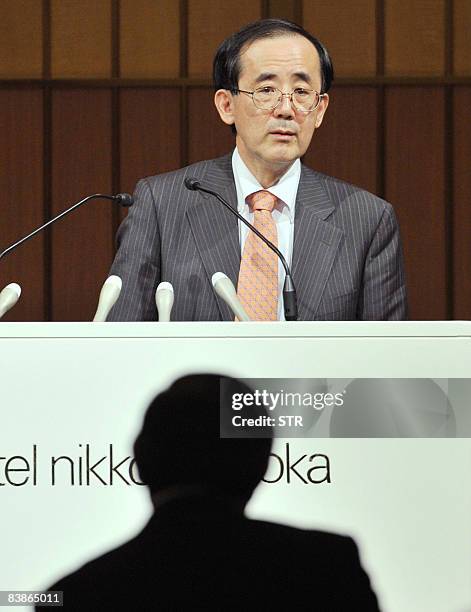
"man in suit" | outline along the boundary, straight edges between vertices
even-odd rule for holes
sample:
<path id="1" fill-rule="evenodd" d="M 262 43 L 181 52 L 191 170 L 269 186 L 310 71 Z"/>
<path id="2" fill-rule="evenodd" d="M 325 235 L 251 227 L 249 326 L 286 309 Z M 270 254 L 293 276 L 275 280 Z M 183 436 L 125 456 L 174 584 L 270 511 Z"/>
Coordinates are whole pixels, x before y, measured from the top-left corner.
<path id="1" fill-rule="evenodd" d="M 149 487 L 155 511 L 144 530 L 129 542 L 93 561 L 56 583 L 51 589 L 63 591 L 65 611 L 103 610 L 136 611 L 164 610 L 316 610 L 323 612 L 346 610 L 378 611 L 378 604 L 367 575 L 361 566 L 356 546 L 351 538 L 323 532 L 299 529 L 245 518 L 243 509 L 266 471 L 271 445 L 271 428 L 260 426 L 254 438 L 250 428 L 237 428 L 238 438 L 221 437 L 231 433 L 232 400 L 235 393 L 249 393 L 250 389 L 237 380 L 213 375 L 192 375 L 179 379 L 167 390 L 156 397 L 148 409 L 134 448 L 139 474 Z M 263 407 L 247 406 L 236 414 L 248 418 L 266 415 Z"/>
<path id="2" fill-rule="evenodd" d="M 327 110 L 333 70 L 329 54 L 321 43 L 301 27 L 283 20 L 269 19 L 250 24 L 223 42 L 214 59 L 215 105 L 223 122 L 234 130 L 236 147 L 232 155 L 198 163 L 181 170 L 139 181 L 135 195 L 135 204 L 118 232 L 118 251 L 111 272 L 123 277 L 123 292 L 108 320 L 151 320 L 157 318 L 154 296 L 159 281 L 171 281 L 175 292 L 173 320 L 232 320 L 232 312 L 213 292 L 210 276 L 220 270 L 230 277 L 252 319 L 284 319 L 282 290 L 285 272 L 270 250 L 212 196 L 186 190 L 184 180 L 189 176 L 224 196 L 230 205 L 271 237 L 290 264 L 297 291 L 300 320 L 398 320 L 406 318 L 406 295 L 398 225 L 391 205 L 367 192 L 304 167 L 300 161 Z"/>

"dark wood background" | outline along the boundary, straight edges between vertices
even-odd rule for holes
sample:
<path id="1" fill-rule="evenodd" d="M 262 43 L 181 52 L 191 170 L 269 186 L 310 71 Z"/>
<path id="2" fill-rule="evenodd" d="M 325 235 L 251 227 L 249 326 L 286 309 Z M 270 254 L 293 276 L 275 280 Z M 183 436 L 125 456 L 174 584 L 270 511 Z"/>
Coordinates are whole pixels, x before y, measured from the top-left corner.
<path id="1" fill-rule="evenodd" d="M 138 177 L 174 169 L 188 163 L 226 153 L 234 146 L 229 129 L 220 122 L 213 107 L 210 75 L 212 56 L 219 42 L 238 27 L 259 17 L 286 17 L 303 24 L 326 44 L 332 55 L 337 76 L 325 122 L 316 134 L 305 160 L 308 165 L 361 186 L 393 202 L 399 218 L 404 242 L 412 319 L 471 319 L 471 38 L 471 0 L 242 0 L 223 2 L 217 0 L 4 0 L 0 1 L 0 250 L 57 212 L 90 193 L 131 191 Z M 20 301 L 4 320 L 88 320 L 93 316 L 98 294 L 114 255 L 114 235 L 122 214 L 106 201 L 96 201 L 0 261 L 0 288 L 9 282 L 18 281 L 24 290 Z"/>

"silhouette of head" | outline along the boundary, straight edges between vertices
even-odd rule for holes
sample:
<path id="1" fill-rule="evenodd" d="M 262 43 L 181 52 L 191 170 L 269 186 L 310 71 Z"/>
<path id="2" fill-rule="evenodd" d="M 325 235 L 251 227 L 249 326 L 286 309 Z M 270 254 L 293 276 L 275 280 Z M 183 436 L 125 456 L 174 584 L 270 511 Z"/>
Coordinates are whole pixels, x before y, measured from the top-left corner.
<path id="1" fill-rule="evenodd" d="M 251 389 L 236 379 L 217 375 L 198 374 L 181 377 L 152 401 L 145 416 L 143 426 L 134 444 L 134 454 L 141 478 L 149 487 L 153 494 L 169 487 L 195 485 L 202 486 L 216 493 L 238 498 L 247 501 L 265 473 L 271 446 L 271 429 L 267 427 L 256 433 L 265 437 L 220 438 L 220 428 L 227 428 L 234 413 L 231 407 L 232 393 L 252 393 Z M 240 416 L 255 418 L 266 414 L 263 407 L 252 406 L 237 412 Z M 237 436 L 253 435 L 253 430 L 237 428 Z"/>

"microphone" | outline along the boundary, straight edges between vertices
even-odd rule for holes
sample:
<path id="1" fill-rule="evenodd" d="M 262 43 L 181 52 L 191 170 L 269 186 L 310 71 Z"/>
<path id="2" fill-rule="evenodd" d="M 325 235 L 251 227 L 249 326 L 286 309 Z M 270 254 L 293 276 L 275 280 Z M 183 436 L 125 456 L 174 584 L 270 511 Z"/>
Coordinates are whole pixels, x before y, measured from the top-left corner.
<path id="1" fill-rule="evenodd" d="M 218 295 L 228 305 L 235 316 L 241 321 L 249 321 L 251 320 L 242 305 L 238 297 L 234 286 L 231 280 L 223 272 L 215 272 L 212 277 L 212 282 L 214 289 Z"/>
<path id="2" fill-rule="evenodd" d="M 106 199 L 114 201 L 119 204 L 126 207 L 133 205 L 133 200 L 132 196 L 126 193 L 120 193 L 116 195 L 94 194 L 86 197 L 69 208 L 65 210 L 53 218 L 13 244 L 0 253 L 0 259 L 2 258 L 17 247 L 47 227 L 51 225 L 68 214 L 87 202 L 93 199 Z"/>
<path id="3" fill-rule="evenodd" d="M 235 209 L 218 193 L 201 185 L 199 181 L 193 177 L 188 177 L 183 181 L 186 188 L 193 191 L 200 191 L 212 195 L 248 227 L 252 231 L 272 250 L 277 254 L 285 270 L 285 280 L 283 290 L 283 296 L 285 320 L 289 321 L 298 320 L 297 297 L 296 292 L 290 269 L 283 255 L 275 245 L 270 241 Z"/>
<path id="4" fill-rule="evenodd" d="M 111 275 L 105 281 L 100 292 L 99 301 L 97 309 L 92 322 L 105 322 L 110 311 L 116 302 L 120 294 L 122 286 L 122 281 L 120 277 L 115 275 Z"/>
<path id="5" fill-rule="evenodd" d="M 21 294 L 21 287 L 16 283 L 9 283 L 0 293 L 0 319 L 15 305 L 19 298 Z"/>
<path id="6" fill-rule="evenodd" d="M 170 316 L 174 301 L 174 293 L 173 286 L 168 282 L 163 281 L 159 284 L 156 290 L 155 297 L 156 304 L 159 318 L 159 322 L 170 322 Z"/>
<path id="7" fill-rule="evenodd" d="M 126 193 L 119 193 L 111 197 L 117 203 L 124 207 L 128 207 L 132 206 L 134 202 L 133 198 L 130 194 Z"/>

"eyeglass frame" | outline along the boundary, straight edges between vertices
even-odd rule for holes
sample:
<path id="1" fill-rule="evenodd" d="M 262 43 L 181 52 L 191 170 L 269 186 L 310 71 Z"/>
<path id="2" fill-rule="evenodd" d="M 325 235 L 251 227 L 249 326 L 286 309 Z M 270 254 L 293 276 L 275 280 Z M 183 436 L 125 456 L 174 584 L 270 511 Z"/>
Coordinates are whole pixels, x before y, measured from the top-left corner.
<path id="1" fill-rule="evenodd" d="M 296 88 L 290 93 L 286 93 L 275 87 L 269 86 L 273 89 L 281 94 L 279 100 L 276 105 L 270 108 L 261 108 L 256 105 L 254 98 L 254 94 L 258 91 L 263 89 L 268 86 L 262 86 L 252 91 L 242 90 L 237 88 L 231 89 L 232 93 L 245 93 L 251 95 L 253 103 L 256 108 L 260 110 L 271 111 L 275 110 L 282 102 L 284 96 L 289 96 L 290 104 L 299 112 L 309 113 L 317 109 L 322 99 L 328 95 L 325 93 L 320 93 L 315 90 L 311 89 L 303 88 Z M 318 95 L 318 100 L 314 107 L 310 110 L 306 110 L 298 108 L 293 100 L 293 96 L 296 90 L 297 89 L 303 89 L 306 91 L 313 92 Z"/>

